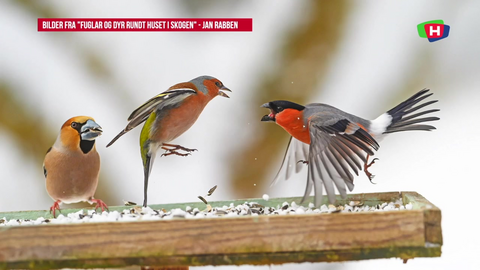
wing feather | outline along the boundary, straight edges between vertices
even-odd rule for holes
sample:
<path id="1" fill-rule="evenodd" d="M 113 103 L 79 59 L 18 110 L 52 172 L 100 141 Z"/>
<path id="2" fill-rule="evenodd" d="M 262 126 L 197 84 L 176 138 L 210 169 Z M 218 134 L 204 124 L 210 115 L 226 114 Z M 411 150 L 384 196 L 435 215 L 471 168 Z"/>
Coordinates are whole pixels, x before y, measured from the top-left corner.
<path id="1" fill-rule="evenodd" d="M 271 184 L 271 187 L 278 182 L 278 180 L 283 178 L 288 181 L 292 173 L 294 168 L 296 173 L 300 171 L 305 164 L 297 161 L 304 160 L 308 160 L 308 145 L 292 137 L 290 138 L 281 166 Z"/>
<path id="2" fill-rule="evenodd" d="M 335 203 L 335 194 L 334 185 L 342 197 L 346 198 L 346 185 L 350 191 L 354 188 L 352 171 L 358 175 L 358 169 L 362 169 L 361 162 L 366 160 L 365 154 L 374 155 L 374 150 L 378 149 L 379 145 L 371 135 L 355 123 L 352 122 L 347 119 L 338 119 L 334 123 L 324 115 L 314 115 L 310 120 L 309 126 L 310 138 L 311 142 L 309 152 L 309 174 L 305 196 L 310 194 L 306 192 L 312 189 L 309 186 L 312 181 L 315 191 L 315 203 L 317 208 L 321 202 L 322 198 L 321 186 L 323 185 L 330 202 Z"/>
<path id="3" fill-rule="evenodd" d="M 174 106 L 182 101 L 189 96 L 196 94 L 195 90 L 188 88 L 178 88 L 180 89 L 168 90 L 152 98 L 136 109 L 132 113 L 128 118 L 129 123 L 127 125 L 107 146 L 108 147 L 111 145 L 123 135 L 147 120 L 147 119 L 154 110 L 160 110 L 166 107 Z"/>

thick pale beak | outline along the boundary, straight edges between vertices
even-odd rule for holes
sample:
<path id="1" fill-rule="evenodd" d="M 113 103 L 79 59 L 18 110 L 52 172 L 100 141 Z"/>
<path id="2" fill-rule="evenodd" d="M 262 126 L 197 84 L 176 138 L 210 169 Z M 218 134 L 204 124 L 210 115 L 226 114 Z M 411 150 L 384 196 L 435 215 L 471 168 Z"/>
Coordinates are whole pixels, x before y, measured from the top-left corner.
<path id="1" fill-rule="evenodd" d="M 268 115 L 264 115 L 261 120 L 262 121 L 274 121 L 275 123 L 275 118 L 273 112 Z M 271 110 L 272 111 L 271 107 L 270 107 L 269 103 L 266 103 L 260 106 L 263 108 L 266 108 Z"/>
<path id="2" fill-rule="evenodd" d="M 229 96 L 225 93 L 220 90 L 232 92 L 230 89 L 224 86 L 221 88 L 220 89 L 218 93 L 218 95 L 224 97 L 229 98 Z"/>
<path id="3" fill-rule="evenodd" d="M 87 122 L 82 126 L 80 131 L 81 131 L 80 135 L 82 140 L 86 140 L 90 141 L 95 139 L 101 135 L 103 131 L 102 130 L 102 129 L 95 121 L 91 120 L 87 120 Z"/>

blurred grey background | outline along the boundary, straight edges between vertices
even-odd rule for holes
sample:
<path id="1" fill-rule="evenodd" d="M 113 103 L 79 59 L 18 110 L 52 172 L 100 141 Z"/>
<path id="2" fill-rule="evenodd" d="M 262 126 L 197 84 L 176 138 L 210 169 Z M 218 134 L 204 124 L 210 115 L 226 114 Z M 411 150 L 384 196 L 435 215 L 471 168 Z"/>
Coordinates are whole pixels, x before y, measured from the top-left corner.
<path id="1" fill-rule="evenodd" d="M 479 179 L 475 169 L 479 160 L 478 122 L 480 94 L 480 2 L 476 1 L 143 1 L 0 1 L 0 211 L 48 209 L 53 202 L 45 192 L 42 165 L 45 152 L 54 142 L 61 125 L 71 116 L 86 115 L 94 117 L 104 130 L 103 136 L 96 142 L 102 161 L 101 181 L 96 196 L 110 205 L 120 205 L 125 200 L 142 202 L 143 172 L 138 144 L 140 128 L 130 132 L 108 149 L 104 147 L 126 124 L 128 115 L 143 102 L 174 84 L 202 75 L 216 76 L 233 91 L 230 99 L 216 98 L 208 105 L 195 125 L 174 143 L 200 150 L 189 157 L 157 158 L 150 177 L 149 200 L 151 204 L 195 201 L 214 185 L 219 185 L 211 200 L 222 200 L 261 196 L 266 193 L 273 197 L 302 196 L 305 187 L 306 169 L 287 182 L 283 181 L 271 188 L 269 184 L 279 167 L 289 137 L 279 126 L 259 122 L 267 111 L 258 106 L 273 99 L 286 99 L 300 103 L 317 102 L 327 103 L 371 120 L 422 88 L 431 88 L 441 110 L 435 131 L 394 134 L 382 141 L 377 162 L 371 170 L 376 176 L 373 186 L 363 174 L 357 178 L 354 192 L 417 191 L 442 209 L 444 244 L 442 258 L 410 260 L 405 266 L 399 259 L 377 260 L 358 262 L 286 265 L 282 266 L 240 267 L 260 269 L 453 269 L 480 269 L 477 218 Z M 54 33 L 37 32 L 37 17 L 143 18 L 234 17 L 253 18 L 254 31 L 245 33 L 171 32 Z M 416 24 L 440 18 L 451 26 L 450 37 L 432 44 L 417 35 Z M 214 269 L 233 269 L 223 266 Z"/>

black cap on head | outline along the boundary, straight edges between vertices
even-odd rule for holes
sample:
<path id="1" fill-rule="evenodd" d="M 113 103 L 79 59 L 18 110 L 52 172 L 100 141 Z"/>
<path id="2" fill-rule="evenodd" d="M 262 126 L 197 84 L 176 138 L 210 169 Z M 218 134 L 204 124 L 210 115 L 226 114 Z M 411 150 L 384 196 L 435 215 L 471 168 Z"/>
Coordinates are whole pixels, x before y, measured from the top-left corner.
<path id="1" fill-rule="evenodd" d="M 304 111 L 305 107 L 299 104 L 288 101 L 282 100 L 276 100 L 278 101 L 273 101 L 266 103 L 261 106 L 262 107 L 270 109 L 272 113 L 268 115 L 263 116 L 261 120 L 262 121 L 275 121 L 275 117 L 274 116 L 278 113 L 282 112 L 285 109 L 294 109 L 300 111 Z"/>
<path id="2" fill-rule="evenodd" d="M 294 109 L 300 111 L 304 110 L 306 108 L 305 107 L 299 104 L 292 102 L 284 100 L 278 100 L 276 101 L 272 101 L 264 104 L 260 107 L 263 107 L 271 109 L 274 113 L 278 113 L 284 110 L 285 109 Z"/>

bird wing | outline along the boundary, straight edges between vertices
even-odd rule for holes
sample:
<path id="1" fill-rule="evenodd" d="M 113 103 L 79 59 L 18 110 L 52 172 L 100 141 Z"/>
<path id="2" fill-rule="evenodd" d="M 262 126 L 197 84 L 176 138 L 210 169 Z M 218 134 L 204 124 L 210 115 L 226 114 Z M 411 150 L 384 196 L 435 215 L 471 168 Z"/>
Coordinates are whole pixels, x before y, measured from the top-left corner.
<path id="1" fill-rule="evenodd" d="M 292 137 L 290 139 L 280 168 L 271 184 L 271 186 L 277 183 L 279 179 L 283 178 L 288 181 L 293 171 L 294 167 L 297 174 L 301 170 L 304 165 L 301 161 L 307 161 L 308 157 L 308 145 Z"/>
<path id="2" fill-rule="evenodd" d="M 308 197 L 313 186 L 315 190 L 315 205 L 320 205 L 322 197 L 322 183 L 325 188 L 326 192 L 331 203 L 335 203 L 335 197 L 334 184 L 344 199 L 346 196 L 345 184 L 350 191 L 354 188 L 352 171 L 358 176 L 358 170 L 362 170 L 362 161 L 366 163 L 366 158 L 365 153 L 369 155 L 374 155 L 373 150 L 378 150 L 379 145 L 371 135 L 357 124 L 345 118 L 339 117 L 333 112 L 324 111 L 313 115 L 310 119 L 309 124 L 310 137 L 311 141 L 308 158 L 309 163 L 307 184 L 303 200 Z"/>
<path id="3" fill-rule="evenodd" d="M 128 118 L 129 123 L 127 125 L 107 146 L 108 147 L 126 133 L 139 125 L 145 121 L 154 110 L 160 110 L 165 107 L 174 106 L 178 104 L 182 101 L 189 96 L 196 94 L 195 90 L 188 88 L 180 88 L 178 89 L 168 90 L 157 95 L 146 102 L 138 108 L 132 112 L 132 113 Z"/>

